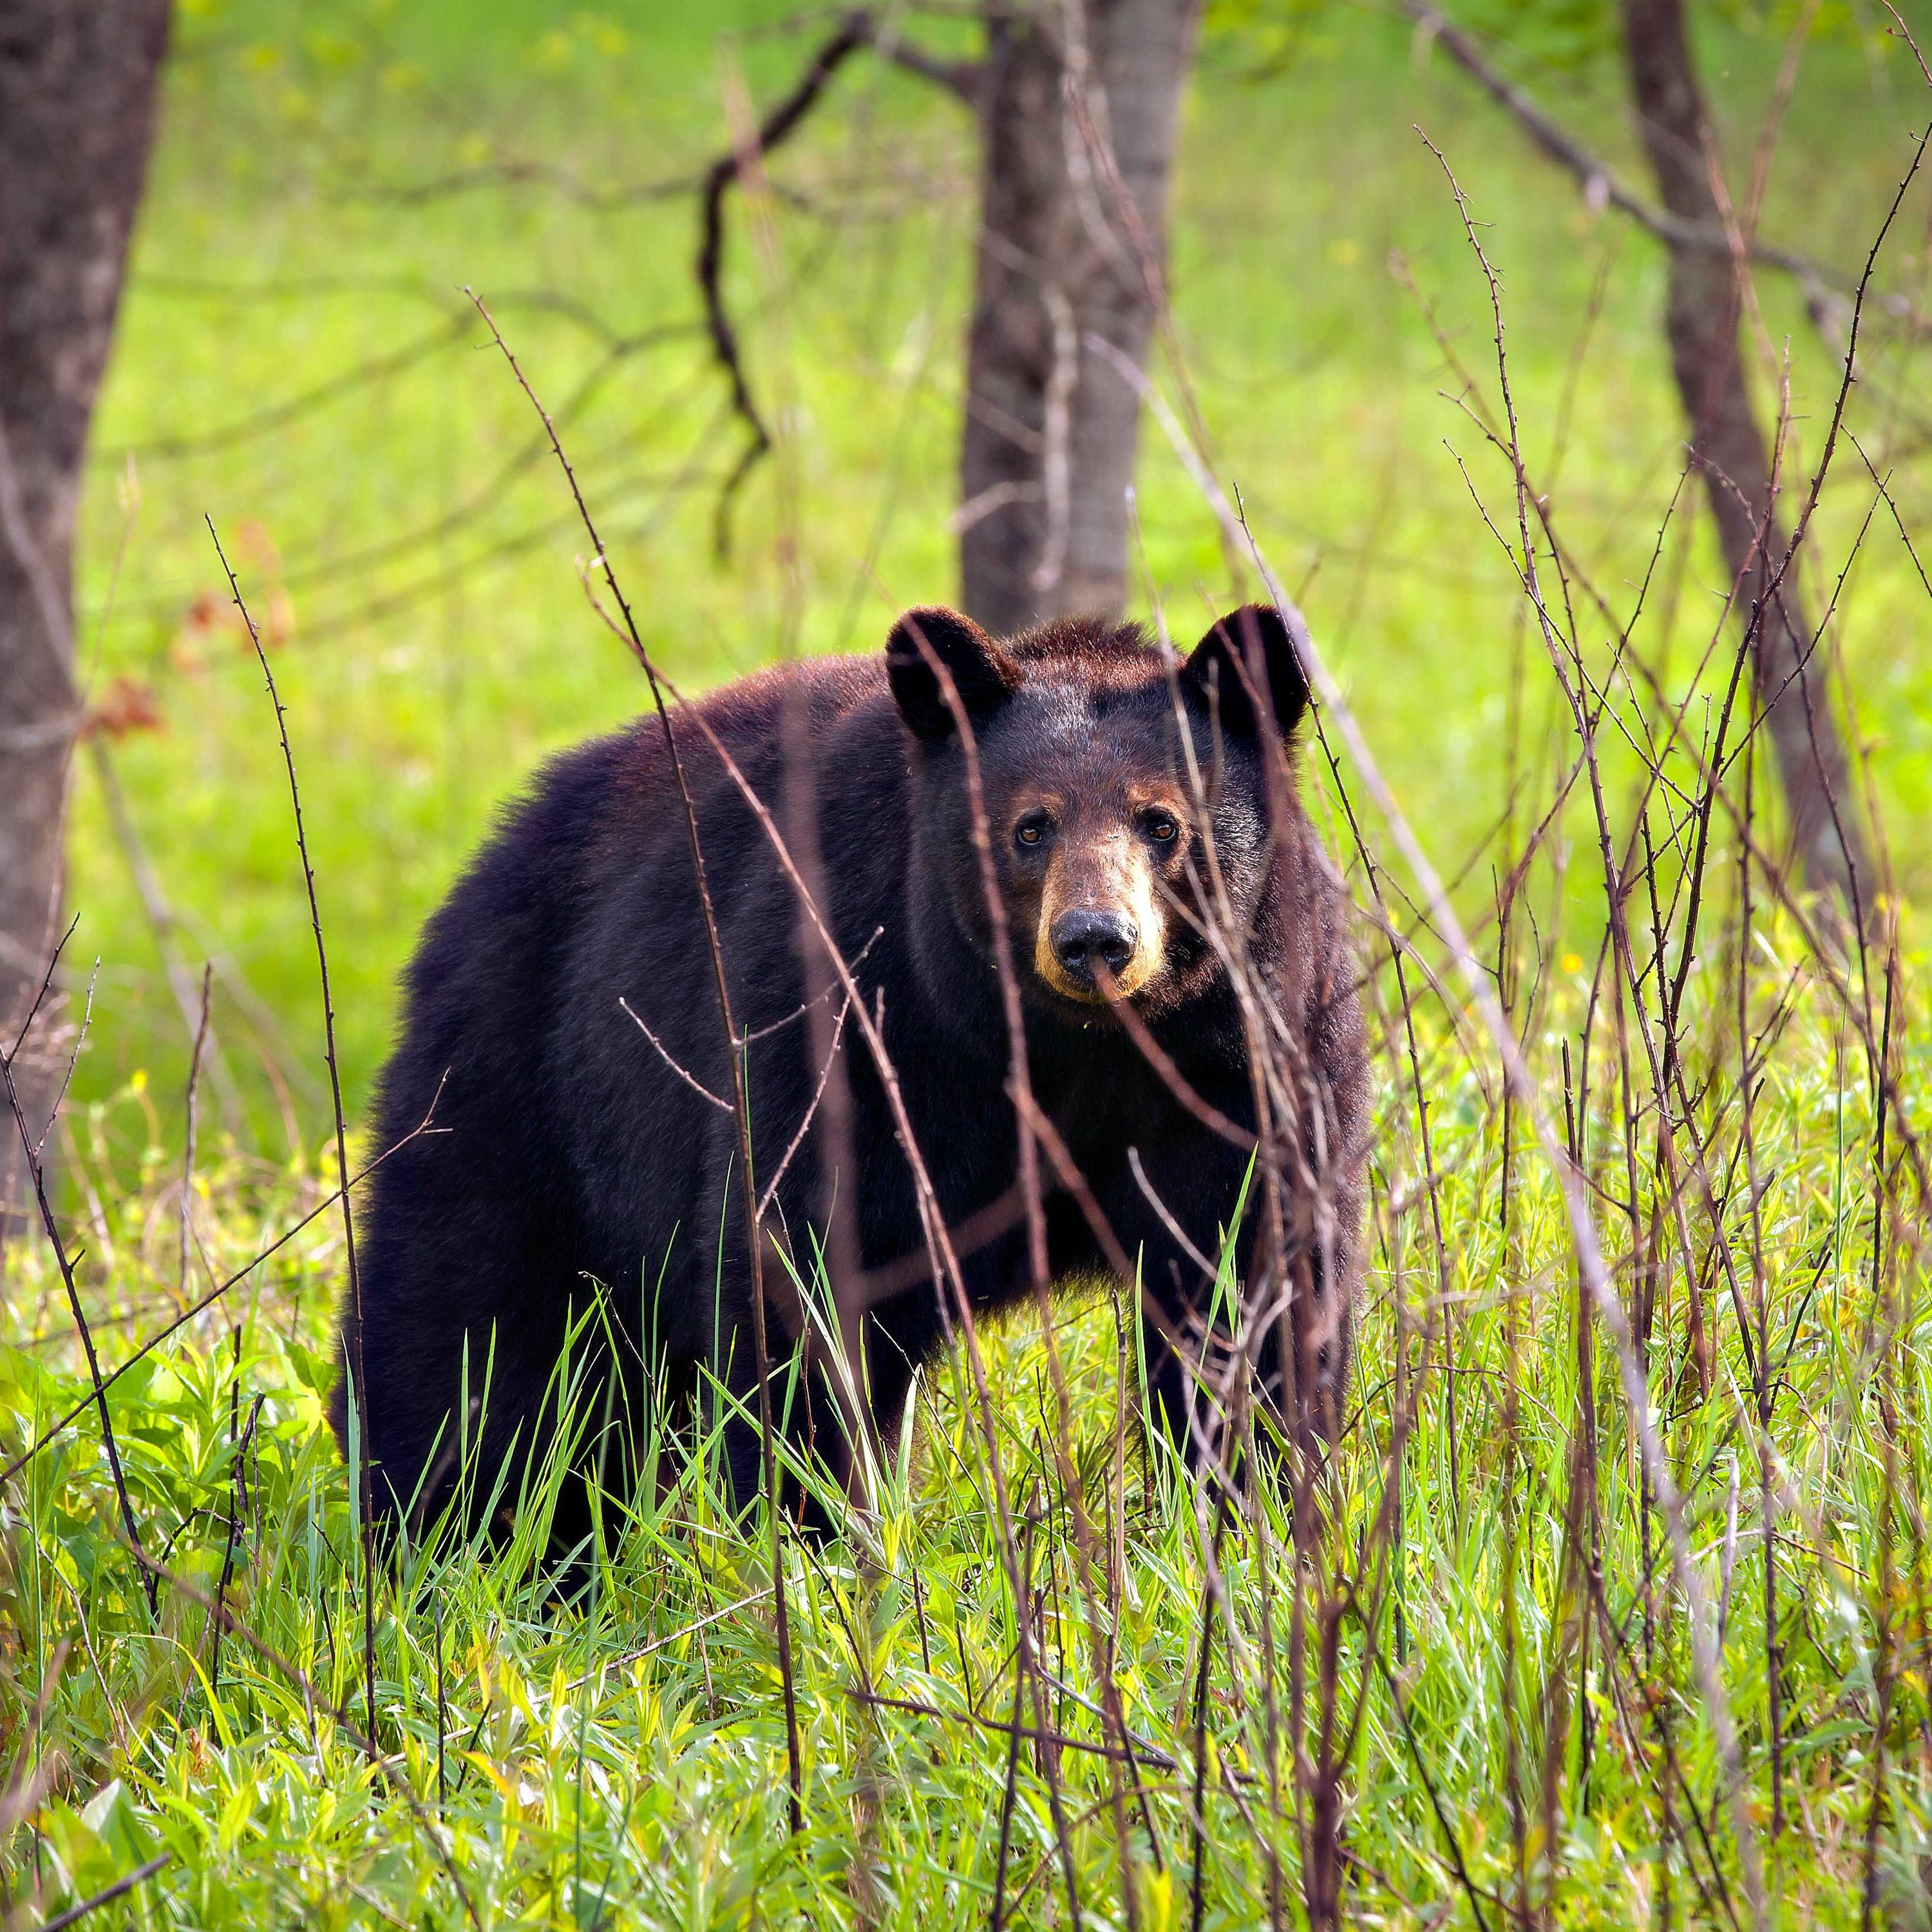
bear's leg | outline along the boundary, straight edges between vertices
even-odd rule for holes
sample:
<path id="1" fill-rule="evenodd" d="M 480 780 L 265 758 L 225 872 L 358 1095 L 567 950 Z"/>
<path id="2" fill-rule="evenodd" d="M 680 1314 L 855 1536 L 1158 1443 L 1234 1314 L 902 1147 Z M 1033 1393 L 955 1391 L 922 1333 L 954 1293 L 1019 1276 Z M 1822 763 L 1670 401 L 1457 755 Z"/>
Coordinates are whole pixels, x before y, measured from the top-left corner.
<path id="1" fill-rule="evenodd" d="M 428 1519 L 454 1492 L 462 1498 L 466 1528 L 476 1528 L 487 1519 L 495 1534 L 507 1534 L 528 1492 L 538 1482 L 557 1429 L 556 1394 L 554 1382 L 558 1360 L 557 1349 L 525 1351 L 500 1328 L 478 1348 L 472 1342 L 470 1388 L 473 1420 L 467 1430 L 467 1456 L 452 1460 L 441 1494 L 430 1494 L 427 1484 L 419 1510 Z M 487 1389 L 478 1392 L 478 1364 L 487 1372 Z M 445 1435 L 444 1456 L 454 1446 Z"/>
<path id="2" fill-rule="evenodd" d="M 454 1347 L 430 1366 L 421 1350 L 407 1372 L 385 1346 L 381 1323 L 372 1323 L 379 1345 L 365 1344 L 370 1411 L 362 1436 L 373 1460 L 372 1496 L 377 1522 L 419 1535 L 434 1525 L 452 1502 L 460 1498 L 466 1528 L 515 1507 L 521 1466 L 542 1435 L 548 1364 L 524 1360 L 494 1332 L 458 1331 Z M 338 1391 L 338 1408 L 346 1410 L 350 1378 L 345 1372 Z"/>
<path id="3" fill-rule="evenodd" d="M 1304 1453 L 1318 1456 L 1339 1440 L 1343 1426 L 1351 1310 L 1346 1297 L 1329 1292 L 1327 1280 L 1331 1271 L 1318 1249 L 1305 1252 L 1294 1264 L 1291 1306 L 1286 1321 L 1276 1321 L 1264 1338 L 1257 1359 L 1258 1394 L 1270 1410 L 1276 1430 L 1294 1435 Z"/>
<path id="4" fill-rule="evenodd" d="M 1122 1246 L 1139 1260 L 1144 1289 L 1166 1319 L 1144 1324 L 1150 1415 L 1197 1474 L 1219 1467 L 1238 1478 L 1238 1461 L 1226 1442 L 1225 1402 L 1217 1394 L 1229 1367 L 1233 1314 L 1218 1280 L 1234 1210 L 1245 1196 L 1249 1210 L 1238 1238 L 1237 1275 L 1245 1309 L 1254 1313 L 1252 1262 L 1259 1221 L 1245 1151 L 1211 1134 L 1190 1128 L 1140 1148 L 1138 1172 L 1122 1173 L 1096 1191 Z M 1280 1415 L 1288 1388 L 1282 1376 L 1276 1324 L 1255 1339 L 1253 1395 Z M 1304 1305 L 1298 1297 L 1292 1311 L 1298 1319 Z"/>
<path id="5" fill-rule="evenodd" d="M 890 1465 L 898 1456 L 906 1404 L 920 1366 L 937 1355 L 944 1344 L 938 1296 L 929 1286 L 922 1286 L 877 1310 L 866 1322 L 866 1394 L 880 1461 Z"/>
<path id="6" fill-rule="evenodd" d="M 609 1350 L 600 1336 L 581 1328 L 566 1359 L 571 1300 L 558 1285 L 538 1281 L 523 1306 L 511 1305 L 494 1321 L 439 1331 L 429 1296 L 410 1307 L 394 1292 L 364 1297 L 369 1413 L 362 1434 L 374 1460 L 372 1492 L 378 1524 L 421 1537 L 455 1503 L 464 1532 L 488 1528 L 493 1537 L 506 1534 L 532 1486 L 537 1483 L 562 1422 L 578 1443 L 598 1436 L 609 1378 Z M 581 1480 L 566 1475 L 559 1492 L 555 1542 L 566 1543 L 587 1530 L 590 1515 Z M 337 1393 L 338 1410 L 346 1408 L 347 1373 Z"/>

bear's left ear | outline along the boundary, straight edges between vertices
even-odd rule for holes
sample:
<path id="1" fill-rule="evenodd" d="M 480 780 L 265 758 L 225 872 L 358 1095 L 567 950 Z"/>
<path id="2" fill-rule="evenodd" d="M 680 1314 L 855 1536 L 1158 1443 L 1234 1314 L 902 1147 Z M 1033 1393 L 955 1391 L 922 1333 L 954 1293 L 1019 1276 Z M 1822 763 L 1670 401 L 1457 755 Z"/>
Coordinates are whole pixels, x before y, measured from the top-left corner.
<path id="1" fill-rule="evenodd" d="M 1308 702 L 1308 687 L 1285 621 L 1274 606 L 1249 604 L 1220 619 L 1190 654 L 1180 673 L 1183 688 L 1217 716 L 1225 733 L 1248 738 L 1257 736 L 1256 699 L 1270 705 L 1282 736 L 1291 736 Z"/>
<path id="2" fill-rule="evenodd" d="M 916 736 L 931 742 L 941 741 L 954 730 L 956 721 L 936 667 L 944 666 L 970 719 L 974 724 L 998 707 L 1023 681 L 1020 668 L 976 624 L 959 614 L 938 607 L 909 610 L 898 621 L 887 642 L 886 656 L 890 688 L 902 715 Z"/>

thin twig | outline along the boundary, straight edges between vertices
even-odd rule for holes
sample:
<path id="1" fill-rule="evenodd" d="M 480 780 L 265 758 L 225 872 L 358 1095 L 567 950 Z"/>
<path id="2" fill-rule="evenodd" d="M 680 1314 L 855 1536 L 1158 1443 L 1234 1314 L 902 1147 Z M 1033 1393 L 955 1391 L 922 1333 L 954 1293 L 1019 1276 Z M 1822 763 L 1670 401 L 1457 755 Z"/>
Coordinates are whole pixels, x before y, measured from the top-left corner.
<path id="1" fill-rule="evenodd" d="M 554 424 L 482 299 L 466 289 L 523 392 L 542 422 L 586 531 L 623 620 L 629 645 L 649 683 L 668 760 L 681 805 L 733 1087 L 733 1104 L 745 1214 L 764 1487 L 769 1515 L 776 1633 L 787 1732 L 790 1824 L 794 1835 L 803 1830 L 802 1752 L 799 1737 L 789 1621 L 780 1540 L 780 1506 L 772 1416 L 761 1228 L 752 1161 L 746 1054 L 734 1018 L 718 926 L 708 883 L 693 801 L 661 683 Z"/>
<path id="2" fill-rule="evenodd" d="M 1646 201 L 1623 184 L 1612 169 L 1548 116 L 1524 88 L 1504 76 L 1464 32 L 1429 0 L 1402 0 L 1405 10 L 1430 41 L 1438 44 L 1522 126 L 1537 148 L 1576 179 L 1590 207 L 1614 206 L 1648 232 L 1672 245 L 1724 255 L 1732 251 L 1732 239 L 1721 224 L 1707 227 L 1678 218 Z M 1802 284 L 1815 322 L 1822 313 L 1820 298 L 1827 288 L 1850 292 L 1853 280 L 1844 272 L 1798 252 L 1752 239 L 1747 251 L 1750 261 L 1791 274 Z"/>
<path id="3" fill-rule="evenodd" d="M 203 1051 L 208 1038 L 212 964 L 205 964 L 200 997 L 199 1020 L 194 1033 L 185 1093 L 183 1172 L 181 1189 L 178 1294 L 185 1299 L 193 1234 L 197 1090 Z"/>
<path id="4" fill-rule="evenodd" d="M 700 244 L 695 267 L 713 355 L 728 379 L 733 409 L 749 431 L 749 442 L 721 489 L 714 521 L 714 548 L 721 557 L 729 554 L 730 536 L 730 517 L 735 496 L 752 470 L 772 447 L 770 430 L 750 392 L 735 328 L 725 308 L 721 284 L 725 194 L 746 164 L 747 155 L 736 147 L 712 162 L 704 175 L 700 190 Z M 794 134 L 844 61 L 871 41 L 875 28 L 871 13 L 860 9 L 846 14 L 837 30 L 821 45 L 793 88 L 758 124 L 753 152 L 761 158 Z"/>
<path id="5" fill-rule="evenodd" d="M 174 1334 L 202 1314 L 252 1274 L 298 1234 L 336 1204 L 339 1192 L 332 1190 L 269 1245 L 172 1319 L 100 1381 L 104 1393 Z M 91 1393 L 45 1430 L 0 1472 L 0 1489 L 70 1426 L 96 1399 Z M 424 1134 L 442 1132 L 432 1126 L 435 1106 L 442 1093 L 442 1081 L 422 1122 L 367 1165 L 351 1180 L 352 1188 L 370 1175 L 394 1154 Z"/>
<path id="6" fill-rule="evenodd" d="M 174 1853 L 164 1851 L 86 1900 L 44 1922 L 40 1932 L 59 1932 L 85 1918 L 98 1909 L 124 1895 L 172 1862 Z"/>
<path id="7" fill-rule="evenodd" d="M 262 674 L 274 710 L 290 793 L 298 854 L 302 864 L 317 957 L 344 1241 L 347 1288 L 347 1354 L 352 1396 L 362 1421 L 360 1525 L 362 1534 L 364 1691 L 368 1728 L 372 1738 L 377 1734 L 375 1700 L 375 1594 L 376 1585 L 368 1379 L 364 1356 L 364 1324 L 346 1143 L 346 1131 L 329 974 L 314 868 L 309 854 L 297 776 L 283 705 L 260 635 L 242 593 L 210 516 L 204 518 Z"/>
<path id="8" fill-rule="evenodd" d="M 617 1004 L 637 1025 L 670 1070 L 706 1102 L 728 1114 L 732 1112 L 732 1103 L 716 1095 L 670 1054 L 663 1042 L 629 1005 L 626 997 L 620 994 Z"/>
<path id="9" fill-rule="evenodd" d="M 760 1220 L 768 1212 L 789 1166 L 806 1137 L 823 1100 L 832 1075 L 851 1003 L 849 996 L 842 1001 L 832 1026 L 830 1048 L 811 1099 L 796 1132 L 776 1165 L 759 1201 Z"/>

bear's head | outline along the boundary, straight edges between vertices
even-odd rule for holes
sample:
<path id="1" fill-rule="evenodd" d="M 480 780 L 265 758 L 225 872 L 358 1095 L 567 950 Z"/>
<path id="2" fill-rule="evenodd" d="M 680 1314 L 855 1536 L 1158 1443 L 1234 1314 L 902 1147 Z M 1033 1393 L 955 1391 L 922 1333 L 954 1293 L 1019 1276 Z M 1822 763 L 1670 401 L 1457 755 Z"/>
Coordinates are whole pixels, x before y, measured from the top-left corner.
<path id="1" fill-rule="evenodd" d="M 961 614 L 936 608 L 909 611 L 892 630 L 886 656 L 891 691 L 910 737 L 920 803 L 919 861 L 937 880 L 957 922 L 983 959 L 990 957 L 991 928 L 975 827 L 984 820 L 1017 969 L 1031 1002 L 1078 1020 L 1123 996 L 1153 1018 L 1196 998 L 1220 976 L 1214 926 L 1251 922 L 1280 842 L 1268 835 L 1272 814 L 1294 808 L 1279 749 L 1290 739 L 1306 703 L 1307 687 L 1282 617 L 1272 608 L 1248 605 L 1220 620 L 1184 660 L 1163 652 L 1135 627 L 1062 620 L 1001 644 Z M 971 797 L 974 764 L 981 799 Z"/>

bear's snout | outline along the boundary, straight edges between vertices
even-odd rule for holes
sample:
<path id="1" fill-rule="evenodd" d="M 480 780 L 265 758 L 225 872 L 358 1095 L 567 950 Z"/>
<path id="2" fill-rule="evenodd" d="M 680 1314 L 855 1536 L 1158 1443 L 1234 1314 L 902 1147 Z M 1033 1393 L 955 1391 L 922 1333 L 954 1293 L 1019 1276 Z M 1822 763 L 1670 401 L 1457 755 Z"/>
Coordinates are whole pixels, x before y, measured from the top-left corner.
<path id="1" fill-rule="evenodd" d="M 1069 977 L 1090 986 L 1096 983 L 1096 968 L 1104 967 L 1109 976 L 1118 976 L 1133 958 L 1139 937 L 1133 920 L 1118 910 L 1082 907 L 1065 912 L 1053 922 L 1049 939 L 1055 960 Z"/>
<path id="2" fill-rule="evenodd" d="M 1132 998 L 1148 987 L 1161 971 L 1165 952 L 1165 926 L 1144 844 L 1111 814 L 1070 814 L 1054 842 L 1037 901 L 1026 910 L 1034 925 L 1034 966 L 1039 979 L 1060 998 L 1080 1005 L 1100 1005 L 1114 998 Z"/>

